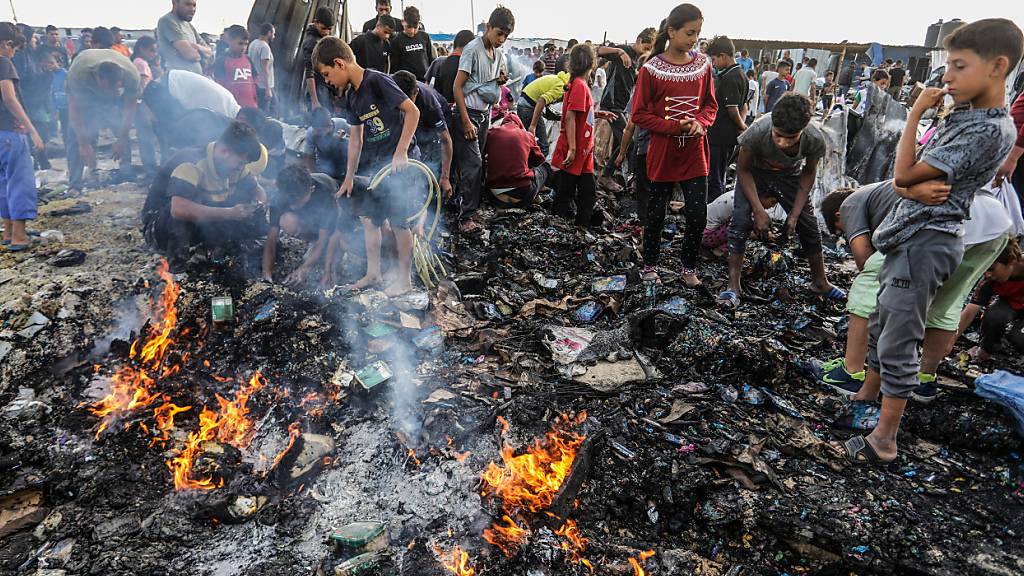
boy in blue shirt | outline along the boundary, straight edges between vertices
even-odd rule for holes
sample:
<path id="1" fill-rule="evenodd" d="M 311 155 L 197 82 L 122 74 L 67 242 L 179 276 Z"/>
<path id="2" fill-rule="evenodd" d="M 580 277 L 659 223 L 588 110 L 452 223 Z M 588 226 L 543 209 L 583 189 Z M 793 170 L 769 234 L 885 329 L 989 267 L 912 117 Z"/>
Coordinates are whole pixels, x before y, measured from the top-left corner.
<path id="1" fill-rule="evenodd" d="M 769 82 L 765 90 L 766 97 L 764 105 L 765 113 L 770 113 L 780 98 L 789 91 L 790 86 L 786 79 L 789 75 L 790 71 L 790 66 L 788 62 L 780 61 L 777 65 L 778 77 Z"/>
<path id="2" fill-rule="evenodd" d="M 319 41 L 313 51 L 312 62 L 319 74 L 341 94 L 345 94 L 347 120 L 351 126 L 346 176 L 336 196 L 339 200 L 352 197 L 353 211 L 362 219 L 367 255 L 367 268 L 365 276 L 348 288 L 355 290 L 369 287 L 381 283 L 381 225 L 388 220 L 396 238 L 398 254 L 396 281 L 384 291 L 390 296 L 411 291 L 411 267 L 413 238 L 409 218 L 417 212 L 419 195 L 401 173 L 408 169 L 410 155 L 419 156 L 414 139 L 420 115 L 416 106 L 387 74 L 359 67 L 349 46 L 339 38 L 328 36 Z M 398 175 L 371 192 L 361 183 L 357 187 L 356 176 L 362 180 L 371 178 L 390 161 L 392 171 Z"/>
<path id="3" fill-rule="evenodd" d="M 1012 148 L 1017 133 L 1006 107 L 1005 81 L 1024 53 L 1024 36 L 1014 23 L 1005 19 L 985 19 L 963 26 L 947 38 L 948 64 L 943 80 L 947 87 L 926 89 L 915 101 L 896 151 L 894 169 L 895 185 L 904 189 L 929 180 L 943 179 L 951 187 L 947 198 L 933 205 L 902 197 L 874 232 L 871 244 L 886 257 L 879 273 L 878 305 L 869 320 L 868 374 L 856 400 L 866 400 L 882 394 L 880 421 L 869 436 L 854 436 L 844 444 L 848 459 L 855 464 L 885 464 L 897 458 L 897 433 L 908 398 L 917 386 L 920 363 L 917 347 L 924 338 L 927 312 L 938 291 L 960 264 L 964 251 L 964 220 L 969 217 L 975 192 L 991 180 Z M 917 128 L 925 112 L 941 104 L 948 93 L 958 107 L 948 116 L 916 157 Z"/>

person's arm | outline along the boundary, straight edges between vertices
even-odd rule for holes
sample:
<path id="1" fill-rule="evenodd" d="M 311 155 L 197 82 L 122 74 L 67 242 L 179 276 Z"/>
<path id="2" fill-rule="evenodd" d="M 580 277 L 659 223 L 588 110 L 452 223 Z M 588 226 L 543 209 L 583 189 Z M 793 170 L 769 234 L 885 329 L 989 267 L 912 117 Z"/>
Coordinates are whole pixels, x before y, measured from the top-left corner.
<path id="1" fill-rule="evenodd" d="M 114 160 L 120 160 L 126 157 L 130 163 L 131 156 L 131 143 L 130 134 L 134 121 L 138 104 L 138 94 L 129 95 L 126 93 L 123 98 L 122 107 L 122 115 L 120 128 L 116 135 L 116 141 L 113 146 L 112 155 Z"/>
<path id="2" fill-rule="evenodd" d="M 39 134 L 24 110 L 17 96 L 17 92 L 12 79 L 6 79 L 0 82 L 0 92 L 5 107 L 14 118 L 28 131 L 35 150 L 40 151 L 44 149 L 44 144 Z"/>
<path id="3" fill-rule="evenodd" d="M 450 170 L 453 157 L 453 142 L 449 131 L 446 127 L 440 134 L 442 149 L 442 155 L 440 179 L 439 184 L 443 193 L 445 194 L 445 198 L 451 198 L 453 191 L 450 181 Z"/>
<path id="4" fill-rule="evenodd" d="M 420 113 L 414 102 L 407 98 L 398 106 L 404 115 L 402 132 L 392 159 L 392 171 L 399 172 L 403 170 L 408 166 L 408 151 L 419 123 Z"/>
<path id="5" fill-rule="evenodd" d="M 305 85 L 310 98 L 310 104 L 312 109 L 320 108 L 322 104 L 319 100 L 319 96 L 316 86 L 316 74 L 318 73 L 312 61 L 312 56 L 313 46 L 303 45 L 303 67 L 305 78 Z"/>
<path id="6" fill-rule="evenodd" d="M 743 112 L 741 112 L 738 106 L 727 106 L 727 112 L 730 118 L 739 130 L 741 132 L 745 131 L 747 128 L 746 124 L 743 118 L 746 112 L 746 105 Z"/>
<path id="7" fill-rule="evenodd" d="M 273 271 L 276 255 L 277 245 L 280 233 L 279 227 L 275 225 L 269 228 L 267 238 L 264 247 L 262 257 L 262 279 L 268 282 L 273 282 Z"/>
<path id="8" fill-rule="evenodd" d="M 759 198 L 756 183 L 753 177 L 752 172 L 754 155 L 747 146 L 740 145 L 736 166 L 737 188 L 742 187 L 743 193 L 751 209 L 754 226 L 752 232 L 759 237 L 765 237 L 768 233 L 770 226 L 770 218 Z"/>
<path id="9" fill-rule="evenodd" d="M 543 115 L 543 112 L 546 105 L 543 97 L 537 100 L 528 129 L 531 133 L 536 133 L 537 128 Z"/>
<path id="10" fill-rule="evenodd" d="M 72 128 L 75 132 L 79 149 L 80 157 L 85 167 L 94 168 L 96 164 L 95 153 L 91 142 L 88 137 L 84 119 L 82 115 L 77 96 L 68 90 L 67 94 L 69 122 Z M 76 143 L 70 143 L 67 145 L 73 145 Z"/>
<path id="11" fill-rule="evenodd" d="M 968 303 L 961 313 L 957 332 L 957 336 L 963 335 L 967 329 L 974 321 L 981 310 L 981 306 L 974 303 Z"/>
<path id="12" fill-rule="evenodd" d="M 599 46 L 597 49 L 597 55 L 603 57 L 607 58 L 616 56 L 619 57 L 622 63 L 626 68 L 630 68 L 632 64 L 632 61 L 627 52 L 619 47 L 611 46 Z"/>
<path id="13" fill-rule="evenodd" d="M 923 204 L 930 205 L 938 205 L 944 203 L 949 195 L 951 188 L 944 180 L 936 179 L 916 184 L 908 188 L 904 188 L 897 186 L 894 187 L 896 194 L 903 198 L 911 199 Z"/>
<path id="14" fill-rule="evenodd" d="M 198 44 L 183 39 L 173 42 L 173 46 L 175 50 L 182 59 L 192 62 L 199 62 L 203 58 Z"/>
<path id="15" fill-rule="evenodd" d="M 629 146 L 629 144 L 633 142 L 636 126 L 631 116 L 627 119 L 627 124 L 623 132 L 622 141 L 625 144 L 620 146 L 618 156 L 614 159 L 616 166 L 621 166 L 624 162 Z"/>
<path id="16" fill-rule="evenodd" d="M 262 61 L 262 71 L 264 78 L 266 78 L 267 85 L 266 94 L 268 99 L 273 98 L 273 92 L 274 86 L 272 85 L 273 81 L 273 76 L 271 72 L 272 62 L 269 58 L 264 58 Z"/>
<path id="17" fill-rule="evenodd" d="M 457 112 L 460 116 L 461 122 L 464 128 L 464 137 L 468 140 L 473 140 L 477 139 L 477 130 L 470 120 L 466 103 L 465 98 L 464 88 L 469 78 L 469 73 L 460 69 L 457 74 L 453 86 L 453 90 Z"/>
<path id="18" fill-rule="evenodd" d="M 309 76 L 306 80 L 306 87 L 308 92 L 310 96 L 311 108 L 315 109 L 321 107 L 321 103 L 319 101 L 316 85 L 315 78 Z"/>
<path id="19" fill-rule="evenodd" d="M 568 148 L 563 165 L 564 169 L 569 167 L 574 163 L 576 152 L 576 131 L 577 115 L 583 113 L 569 110 L 565 114 L 565 132 L 567 136 L 566 140 L 568 145 Z"/>
<path id="20" fill-rule="evenodd" d="M 355 174 L 358 169 L 363 141 L 363 124 L 352 125 L 349 142 L 346 176 L 335 198 L 340 198 L 343 196 L 351 196 L 353 191 Z"/>
<path id="21" fill-rule="evenodd" d="M 815 181 L 819 159 L 813 159 L 808 158 L 801 173 L 799 181 L 799 188 L 793 202 L 792 209 L 789 211 L 787 219 L 787 231 L 791 236 L 795 234 L 797 223 L 801 214 L 809 199 L 810 193 Z"/>
<path id="22" fill-rule="evenodd" d="M 1011 178 L 1016 169 L 1019 160 L 1024 154 L 1024 141 L 1024 129 L 1018 138 L 1018 142 L 1011 151 L 997 172 L 995 180 L 997 185 L 1001 185 L 1005 179 Z"/>
<path id="23" fill-rule="evenodd" d="M 189 222 L 230 221 L 238 221 L 248 219 L 256 212 L 257 207 L 252 204 L 241 204 L 231 207 L 211 207 L 201 204 L 180 196 L 173 196 L 171 200 L 171 215 L 174 219 Z"/>
<path id="24" fill-rule="evenodd" d="M 341 231 L 334 230 L 328 241 L 323 269 L 323 274 L 320 283 L 322 289 L 328 289 L 333 282 L 333 265 L 335 260 L 337 247 L 339 249 L 341 242 Z"/>
<path id="25" fill-rule="evenodd" d="M 946 93 L 945 89 L 935 88 L 926 88 L 917 99 L 908 116 L 907 122 L 897 146 L 894 165 L 894 177 L 896 186 L 905 188 L 925 181 L 948 177 L 946 173 L 925 162 L 916 160 L 917 130 L 923 115 L 926 111 L 939 105 Z"/>
<path id="26" fill-rule="evenodd" d="M 285 279 L 285 284 L 293 287 L 300 286 L 321 258 L 329 242 L 331 230 L 320 229 L 318 233 L 318 238 L 309 249 L 305 261 Z"/>
<path id="27" fill-rule="evenodd" d="M 849 241 L 849 246 L 857 266 L 858 270 L 863 270 L 866 261 L 875 251 L 870 240 L 871 234 L 865 233 L 857 236 Z"/>

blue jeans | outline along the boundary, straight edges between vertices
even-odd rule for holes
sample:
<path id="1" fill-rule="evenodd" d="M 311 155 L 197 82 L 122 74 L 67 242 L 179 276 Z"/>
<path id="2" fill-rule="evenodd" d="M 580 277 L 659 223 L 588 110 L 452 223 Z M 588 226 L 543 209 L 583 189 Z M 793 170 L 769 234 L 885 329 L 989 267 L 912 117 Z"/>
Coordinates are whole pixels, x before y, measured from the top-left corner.
<path id="1" fill-rule="evenodd" d="M 532 121 L 535 106 L 528 101 L 525 96 L 520 96 L 517 106 L 517 114 L 527 130 L 528 130 Z M 535 134 L 542 152 L 546 158 L 548 156 L 549 146 L 547 127 L 542 117 L 538 124 L 537 129 Z"/>
<path id="2" fill-rule="evenodd" d="M 34 220 L 37 216 L 37 192 L 31 154 L 27 136 L 18 132 L 0 131 L 0 218 L 7 220 Z"/>

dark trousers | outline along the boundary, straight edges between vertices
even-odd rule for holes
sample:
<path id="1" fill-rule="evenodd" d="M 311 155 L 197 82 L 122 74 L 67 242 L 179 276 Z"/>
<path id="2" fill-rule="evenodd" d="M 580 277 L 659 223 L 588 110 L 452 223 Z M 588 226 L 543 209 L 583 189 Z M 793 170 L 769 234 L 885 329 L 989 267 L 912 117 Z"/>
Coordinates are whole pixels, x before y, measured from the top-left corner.
<path id="1" fill-rule="evenodd" d="M 169 204 L 144 223 L 144 235 L 147 241 L 169 258 L 187 258 L 189 249 L 195 246 L 204 246 L 208 248 L 223 247 L 233 242 L 265 237 L 268 229 L 265 213 L 258 213 L 248 220 L 239 222 L 222 220 L 198 223 L 184 221 L 173 218 Z"/>
<path id="2" fill-rule="evenodd" d="M 683 193 L 685 204 L 684 210 L 685 224 L 681 250 L 681 258 L 684 268 L 696 271 L 698 254 L 703 233 L 707 220 L 707 203 L 708 181 L 707 177 L 698 177 L 678 183 Z M 668 207 L 676 182 L 651 182 L 646 216 L 644 220 L 643 249 L 644 263 L 649 266 L 655 266 L 660 260 L 661 239 Z"/>
<path id="3" fill-rule="evenodd" d="M 634 182 L 637 205 L 637 214 L 640 220 L 644 222 L 647 217 L 650 182 L 647 173 L 647 154 L 638 154 L 635 156 L 634 171 Z"/>
<path id="4" fill-rule="evenodd" d="M 545 162 L 533 168 L 534 174 L 534 178 L 530 185 L 517 188 L 500 193 L 492 192 L 492 200 L 494 205 L 499 208 L 524 208 L 531 205 L 539 192 L 547 185 L 552 176 L 553 171 L 549 163 Z"/>
<path id="5" fill-rule="evenodd" d="M 752 209 L 743 190 L 742 181 L 737 179 L 734 197 L 734 208 L 728 234 L 730 254 L 743 254 L 753 226 Z M 793 204 L 799 189 L 799 176 L 774 173 L 755 169 L 751 172 L 759 197 L 769 193 L 778 198 L 779 202 L 789 214 L 792 210 Z M 810 200 L 808 200 L 798 218 L 796 231 L 805 254 L 808 257 L 822 253 L 820 230 Z"/>
<path id="6" fill-rule="evenodd" d="M 483 177 L 483 163 L 482 152 L 485 148 L 487 135 L 490 124 L 489 115 L 485 112 L 469 109 L 468 113 L 471 123 L 476 127 L 478 136 L 476 140 L 467 140 L 464 135 L 465 131 L 460 114 L 456 113 L 452 124 L 451 135 L 453 142 L 455 160 L 459 173 L 459 192 L 461 203 L 461 218 L 465 219 L 473 215 L 478 211 L 482 199 Z"/>
<path id="7" fill-rule="evenodd" d="M 569 218 L 571 205 L 575 200 L 576 208 L 575 224 L 586 227 L 590 225 L 596 200 L 596 181 L 594 173 L 584 173 L 580 175 L 575 175 L 562 171 L 560 174 L 553 205 L 553 213 L 564 218 Z"/>
<path id="8" fill-rule="evenodd" d="M 602 172 L 602 176 L 609 177 L 613 176 L 616 170 L 614 159 L 618 156 L 621 146 L 629 146 L 631 142 L 623 142 L 623 135 L 627 122 L 625 115 L 623 111 L 607 110 L 615 114 L 615 119 L 610 123 L 612 134 L 612 144 L 610 153 Z"/>
<path id="9" fill-rule="evenodd" d="M 272 98 L 267 98 L 267 90 L 264 88 L 257 87 L 257 100 L 258 106 L 263 112 L 269 116 L 274 116 L 276 113 L 276 95 Z"/>
<path id="10" fill-rule="evenodd" d="M 729 145 L 710 145 L 710 170 L 708 178 L 708 188 L 707 201 L 710 202 L 716 199 L 720 196 L 725 193 L 727 170 L 732 161 L 732 158 L 735 150 L 735 146 L 731 144 Z"/>
<path id="11" fill-rule="evenodd" d="M 521 95 L 517 105 L 517 114 L 524 125 L 528 130 L 532 121 L 535 104 L 528 99 L 525 95 Z M 549 150 L 549 144 L 547 128 L 542 118 L 538 123 L 535 135 L 543 154 L 547 157 Z"/>
<path id="12" fill-rule="evenodd" d="M 1010 327 L 1010 333 L 1007 338 L 1019 352 L 1024 352 L 1024 311 L 1015 311 L 1006 300 L 999 298 L 986 309 L 982 321 L 981 331 L 982 337 L 980 345 L 983 350 L 991 354 L 1001 351 L 1003 338 Z"/>

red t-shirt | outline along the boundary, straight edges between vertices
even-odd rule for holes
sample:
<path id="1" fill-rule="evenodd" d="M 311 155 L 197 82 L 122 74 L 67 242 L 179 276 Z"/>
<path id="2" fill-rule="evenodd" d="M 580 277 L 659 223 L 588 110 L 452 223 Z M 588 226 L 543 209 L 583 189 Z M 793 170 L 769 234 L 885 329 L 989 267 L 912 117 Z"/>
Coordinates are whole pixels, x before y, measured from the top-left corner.
<path id="1" fill-rule="evenodd" d="M 581 77 L 573 78 L 565 90 L 563 98 L 562 121 L 562 129 L 552 159 L 552 165 L 574 175 L 594 172 L 594 104 L 588 83 Z M 566 130 L 566 121 L 570 113 L 576 114 L 576 132 L 575 136 L 576 150 L 575 156 L 572 166 L 562 166 L 568 153 L 568 136 Z"/>
<path id="2" fill-rule="evenodd" d="M 647 174 L 652 182 L 670 183 L 679 182 L 709 175 L 710 155 L 706 136 L 684 137 L 680 120 L 694 119 L 707 130 L 714 122 L 718 108 L 714 93 L 710 61 L 704 54 L 693 52 L 691 63 L 681 66 L 670 63 L 661 55 L 649 60 L 639 72 L 633 99 L 633 123 L 648 130 L 651 138 L 647 159 Z"/>
<path id="3" fill-rule="evenodd" d="M 486 181 L 488 189 L 520 188 L 530 186 L 534 178 L 534 171 L 530 168 L 531 164 L 535 166 L 541 164 L 545 159 L 534 135 L 524 128 L 518 116 L 508 113 L 504 122 L 489 129 L 486 144 L 485 154 L 492 159 L 487 165 Z"/>
<path id="4" fill-rule="evenodd" d="M 988 306 L 992 299 L 997 296 L 1009 303 L 1012 309 L 1019 312 L 1024 309 L 1024 277 L 1014 277 L 1006 282 L 998 283 L 985 279 L 979 284 L 972 299 L 972 303 L 983 307 Z"/>
<path id="5" fill-rule="evenodd" d="M 1022 92 L 1012 104 L 1010 111 L 1010 113 L 1016 127 L 1018 134 L 1015 146 L 1024 148 L 1024 92 Z"/>
<path id="6" fill-rule="evenodd" d="M 253 67 L 250 58 L 244 53 L 237 57 L 232 56 L 226 52 L 214 65 L 213 70 L 215 80 L 233 94 L 238 104 L 242 107 L 257 107 L 257 93 Z"/>

